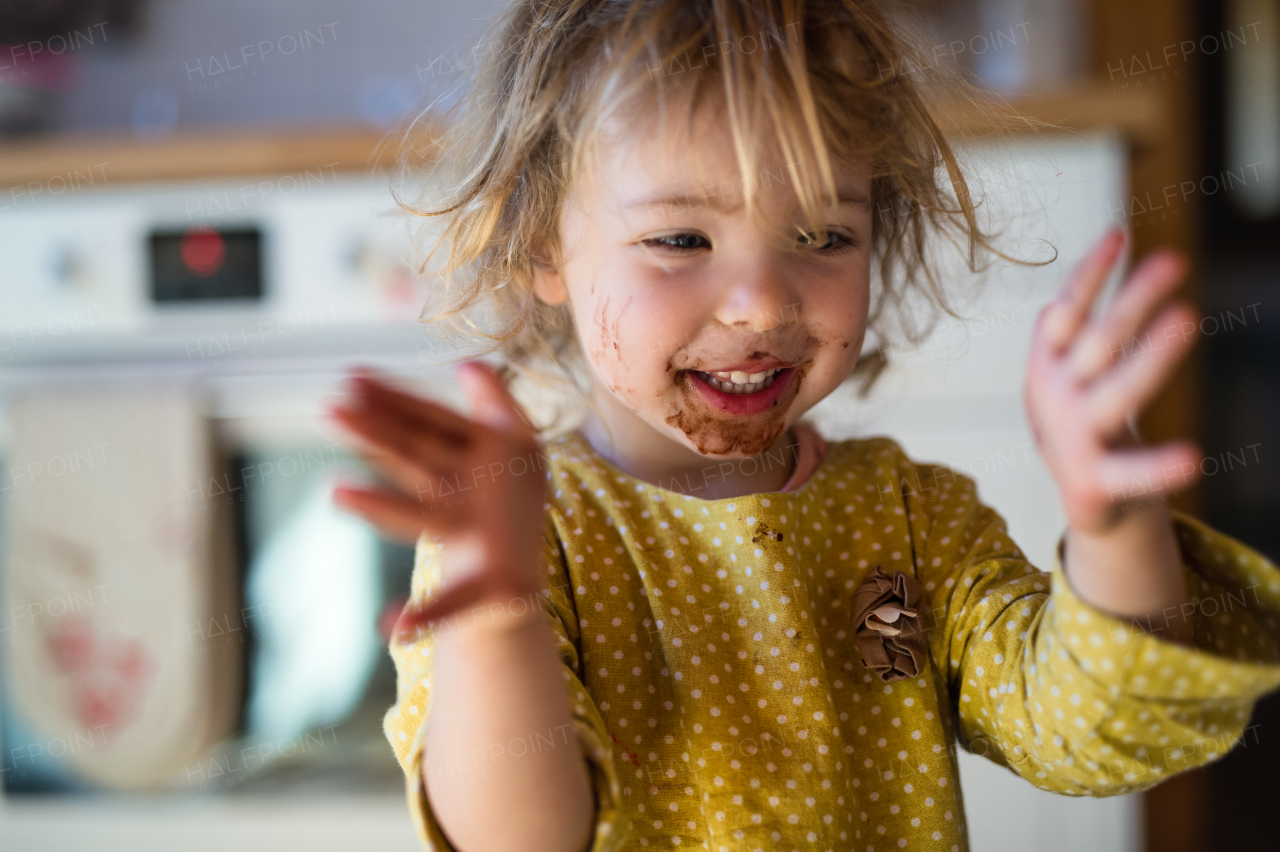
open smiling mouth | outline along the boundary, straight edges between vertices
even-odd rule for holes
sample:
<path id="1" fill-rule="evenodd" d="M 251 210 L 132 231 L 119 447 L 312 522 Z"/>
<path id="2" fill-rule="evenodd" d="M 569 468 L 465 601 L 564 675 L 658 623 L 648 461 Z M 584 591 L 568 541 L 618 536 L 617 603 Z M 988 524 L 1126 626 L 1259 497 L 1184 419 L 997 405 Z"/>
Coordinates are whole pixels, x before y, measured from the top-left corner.
<path id="1" fill-rule="evenodd" d="M 712 371 L 684 370 L 688 389 L 719 414 L 734 416 L 752 416 L 776 409 L 782 401 L 789 402 L 791 387 L 795 382 L 797 367 L 774 367 L 755 372 L 735 371 Z"/>

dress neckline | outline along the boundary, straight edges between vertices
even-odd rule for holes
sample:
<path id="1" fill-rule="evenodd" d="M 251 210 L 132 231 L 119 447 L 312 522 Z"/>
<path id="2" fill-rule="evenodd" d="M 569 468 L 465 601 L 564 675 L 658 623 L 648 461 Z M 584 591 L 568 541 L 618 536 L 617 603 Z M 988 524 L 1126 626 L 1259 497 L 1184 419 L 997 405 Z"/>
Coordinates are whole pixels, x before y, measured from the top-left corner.
<path id="1" fill-rule="evenodd" d="M 753 492 L 730 497 L 708 499 L 665 488 L 634 476 L 620 469 L 611 461 L 598 452 L 579 431 L 573 430 L 560 436 L 555 442 L 561 446 L 572 443 L 604 468 L 613 481 L 633 486 L 638 485 L 655 496 L 655 500 L 662 501 L 681 499 L 710 506 L 758 497 L 799 495 L 811 487 L 824 467 L 828 464 L 830 457 L 825 439 L 808 423 L 796 423 L 792 428 L 797 430 L 797 444 L 807 439 L 800 436 L 800 430 L 807 429 L 810 433 L 809 438 L 815 438 L 822 443 L 816 449 L 819 455 L 819 460 L 802 485 L 791 490 L 784 490 Z M 801 462 L 797 460 L 797 472 Z"/>

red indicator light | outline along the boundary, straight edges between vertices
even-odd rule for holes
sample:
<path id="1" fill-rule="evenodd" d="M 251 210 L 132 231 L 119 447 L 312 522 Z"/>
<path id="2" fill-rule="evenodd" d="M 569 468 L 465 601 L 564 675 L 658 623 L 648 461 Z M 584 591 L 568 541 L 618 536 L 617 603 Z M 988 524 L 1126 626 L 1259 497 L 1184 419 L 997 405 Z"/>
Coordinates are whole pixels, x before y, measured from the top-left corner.
<path id="1" fill-rule="evenodd" d="M 206 227 L 193 227 L 183 235 L 180 245 L 180 251 L 183 262 L 192 274 L 199 277 L 209 277 L 221 269 L 225 260 L 226 250 L 223 238 L 214 230 Z"/>

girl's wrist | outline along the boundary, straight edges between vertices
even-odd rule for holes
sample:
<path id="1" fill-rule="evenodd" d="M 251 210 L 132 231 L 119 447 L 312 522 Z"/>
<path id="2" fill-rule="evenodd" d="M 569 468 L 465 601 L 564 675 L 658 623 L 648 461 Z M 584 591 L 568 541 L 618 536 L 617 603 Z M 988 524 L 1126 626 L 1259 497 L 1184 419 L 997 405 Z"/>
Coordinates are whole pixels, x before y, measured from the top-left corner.
<path id="1" fill-rule="evenodd" d="M 546 618 L 532 613 L 495 615 L 492 619 L 481 618 L 476 623 L 440 628 L 436 642 L 439 665 L 449 658 L 477 672 L 498 671 L 510 666 L 512 660 L 520 660 L 523 667 L 540 654 L 555 654 L 554 635 Z"/>
<path id="2" fill-rule="evenodd" d="M 523 639 L 536 626 L 545 622 L 541 601 L 543 596 L 539 590 L 526 593 L 510 593 L 477 602 L 442 620 L 435 628 L 438 639 L 446 641 L 485 642 L 493 640 Z"/>
<path id="3" fill-rule="evenodd" d="M 1072 529 L 1068 532 L 1062 567 L 1076 594 L 1083 601 L 1115 617 L 1153 623 L 1152 619 L 1164 619 L 1163 614 L 1186 603 L 1187 595 L 1181 557 L 1173 530 L 1172 517 L 1166 505 L 1161 501 L 1154 504 L 1128 507 L 1117 523 L 1104 532 L 1088 532 Z M 1189 624 L 1167 623 L 1159 631 L 1178 642 L 1190 635 Z"/>

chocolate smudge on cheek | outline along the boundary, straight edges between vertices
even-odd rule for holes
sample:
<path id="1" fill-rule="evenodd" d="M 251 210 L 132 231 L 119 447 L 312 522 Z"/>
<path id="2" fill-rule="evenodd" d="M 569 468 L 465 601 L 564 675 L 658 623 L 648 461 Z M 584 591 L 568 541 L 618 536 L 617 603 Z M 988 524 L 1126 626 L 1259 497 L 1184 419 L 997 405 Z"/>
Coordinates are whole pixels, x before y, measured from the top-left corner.
<path id="1" fill-rule="evenodd" d="M 664 375 L 668 376 L 672 376 L 676 371 L 674 367 L 674 356 L 669 358 L 664 371 Z M 666 386 L 657 391 L 656 396 L 660 399 L 664 398 L 668 392 Z"/>
<path id="2" fill-rule="evenodd" d="M 605 296 L 596 307 L 593 316 L 593 321 L 596 327 L 600 329 L 599 342 L 599 348 L 590 353 L 590 359 L 596 367 L 602 381 L 606 383 L 615 394 L 622 395 L 623 390 L 618 383 L 606 377 L 600 369 L 611 346 L 617 353 L 618 347 L 616 339 L 610 340 L 611 331 L 616 336 L 618 324 L 616 319 L 611 326 L 608 315 L 609 305 L 609 296 Z"/>
<path id="3" fill-rule="evenodd" d="M 624 364 L 620 343 L 621 335 L 621 319 L 626 313 L 635 296 L 629 297 L 622 308 L 610 318 L 609 314 L 610 296 L 606 295 L 598 305 L 593 316 L 593 321 L 600 330 L 599 339 L 599 348 L 591 353 L 592 361 L 597 368 L 600 377 L 615 394 L 624 399 L 635 392 L 634 388 L 624 387 L 615 378 L 604 375 L 603 366 L 611 348 L 615 361 L 620 365 Z"/>
<path id="4" fill-rule="evenodd" d="M 622 308 L 615 317 L 612 326 L 612 345 L 616 359 L 621 363 L 622 357 L 619 344 L 620 334 L 619 328 L 622 316 L 626 314 L 634 297 L 629 297 Z"/>
<path id="5" fill-rule="evenodd" d="M 609 328 L 607 316 L 608 312 L 609 297 L 605 296 L 598 305 L 593 317 L 593 324 L 600 329 L 600 347 L 593 355 L 593 360 L 601 360 L 609 348 Z"/>
<path id="6" fill-rule="evenodd" d="M 813 362 L 807 362 L 797 367 L 785 393 L 769 411 L 740 421 L 710 409 L 691 385 L 694 380 L 687 371 L 680 373 L 676 380 L 684 398 L 684 404 L 665 418 L 665 422 L 681 430 L 699 452 L 705 455 L 725 455 L 737 453 L 747 456 L 759 455 L 773 445 L 785 430 L 787 412 L 798 394 L 804 378 Z"/>

